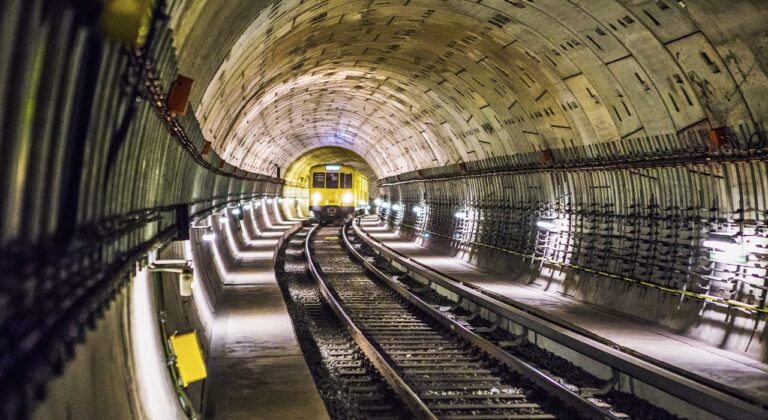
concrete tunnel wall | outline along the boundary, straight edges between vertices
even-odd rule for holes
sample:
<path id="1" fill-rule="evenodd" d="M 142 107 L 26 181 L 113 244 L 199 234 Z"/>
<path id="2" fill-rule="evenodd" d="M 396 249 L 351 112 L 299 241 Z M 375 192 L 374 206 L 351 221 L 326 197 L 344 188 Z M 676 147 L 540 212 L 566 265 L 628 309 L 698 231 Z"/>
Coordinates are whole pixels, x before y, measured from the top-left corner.
<path id="1" fill-rule="evenodd" d="M 99 28 L 99 2 L 5 1 L 0 9 L 2 44 L 0 62 L 0 152 L 9 159 L 0 168 L 0 335 L 2 343 L 0 418 L 17 418 L 29 415 L 41 397 L 48 400 L 36 413 L 41 417 L 79 413 L 88 418 L 97 412 L 117 418 L 141 417 L 130 345 L 127 316 L 131 275 L 151 250 L 167 244 L 189 223 L 186 216 L 203 217 L 215 206 L 253 196 L 278 194 L 282 181 L 267 176 L 249 173 L 224 162 L 214 150 L 203 156 L 204 139 L 192 112 L 172 118 L 157 95 L 164 95 L 177 75 L 167 20 L 155 20 L 150 42 L 140 55 L 104 38 Z"/>
<path id="2" fill-rule="evenodd" d="M 606 0 L 583 2 L 537 1 L 413 1 L 398 3 L 358 1 L 303 2 L 298 0 L 260 2 L 211 0 L 180 5 L 174 25 L 181 69 L 198 80 L 192 97 L 206 136 L 227 160 L 257 172 L 269 173 L 277 162 L 290 162 L 319 146 L 342 146 L 363 155 L 379 177 L 432 167 L 543 150 L 557 150 L 682 131 L 766 121 L 766 9 L 754 1 L 723 2 L 716 0 L 691 2 Z"/>
<path id="3" fill-rule="evenodd" d="M 121 418 L 141 415 L 126 328 L 130 275 L 151 249 L 166 245 L 179 231 L 181 208 L 202 219 L 217 205 L 258 195 L 276 196 L 298 179 L 274 180 L 274 165 L 289 165 L 325 145 L 354 150 L 382 183 L 381 196 L 405 204 L 405 214 L 383 214 L 403 234 L 489 268 L 511 270 L 520 280 L 552 285 L 551 289 L 605 305 L 620 300 L 625 310 L 766 361 L 764 316 L 723 301 L 765 306 L 766 268 L 742 266 L 732 279 L 714 275 L 709 286 L 696 279 L 707 272 L 699 242 L 709 231 L 745 232 L 756 255 L 765 243 L 766 194 L 765 136 L 760 125 L 767 120 L 768 11 L 759 0 L 526 2 L 407 1 L 400 5 L 342 0 L 325 2 L 221 0 L 168 2 L 156 17 L 147 47 L 137 53 L 122 48 L 100 34 L 99 1 L 9 0 L 0 5 L 0 154 L 8 159 L 0 168 L 0 323 L 3 357 L 0 369 L 1 416 L 10 418 L 29 411 L 49 383 L 49 398 L 36 415 L 102 409 Z M 190 113 L 172 117 L 163 100 L 177 74 L 176 58 L 183 73 L 195 79 Z M 81 382 L 83 396 L 96 392 L 101 376 L 126 378 L 123 396 L 117 384 L 91 406 L 68 404 Z M 722 300 L 704 305 L 700 299 L 682 300 L 660 287 L 697 292 Z M 553 236 L 535 228 L 539 218 L 556 219 L 562 233 Z M 706 131 L 723 126 L 735 127 L 711 148 Z M 601 252 L 612 245 L 632 249 L 631 262 Z M 181 320 L 192 308 L 167 301 Z M 409 209 L 417 203 L 428 209 L 420 221 Z M 66 373 L 80 370 L 95 375 L 86 382 Z M 342 152 L 317 154 L 324 159 L 351 159 Z M 453 216 L 460 207 L 471 216 L 463 222 Z M 204 155 L 205 141 L 213 142 L 213 150 Z"/>
<path id="4" fill-rule="evenodd" d="M 247 238 L 257 239 L 260 234 L 250 236 L 247 232 L 260 232 L 280 222 L 279 205 L 262 200 L 263 205 L 246 211 L 241 222 L 226 209 L 197 223 L 210 226 L 217 237 L 211 242 L 202 241 L 202 230 L 192 229 L 190 242 L 174 242 L 157 253 L 158 260 L 191 260 L 193 269 L 193 297 L 181 297 L 178 288 L 178 273 L 151 273 L 146 268 L 136 272 L 103 313 L 92 329 L 87 330 L 83 342 L 73 349 L 74 357 L 62 372 L 48 384 L 44 400 L 33 408 L 31 419 L 76 418 L 120 418 L 149 419 L 186 417 L 167 367 L 165 351 L 162 347 L 161 312 L 166 335 L 196 330 L 205 357 L 209 356 L 219 297 L 224 283 L 241 274 L 234 266 Z M 195 412 L 202 412 L 204 393 L 203 382 L 196 382 L 183 390 Z"/>
<path id="5" fill-rule="evenodd" d="M 765 317 L 736 305 L 762 306 L 765 301 L 765 269 L 758 264 L 742 264 L 737 271 L 733 264 L 707 263 L 707 252 L 699 246 L 709 232 L 743 232 L 746 247 L 759 254 L 768 244 L 768 238 L 758 233 L 765 228 L 766 191 L 743 180 L 766 176 L 765 161 L 699 165 L 698 172 L 682 167 L 601 170 L 597 168 L 570 173 L 563 171 L 533 171 L 426 181 L 393 182 L 382 189 L 382 198 L 401 205 L 402 211 L 383 210 L 382 216 L 402 235 L 429 247 L 436 247 L 482 267 L 509 274 L 510 280 L 613 308 L 659 324 L 714 345 L 764 361 L 768 359 L 768 336 L 765 330 Z M 697 293 L 734 301 L 734 305 L 681 296 L 682 292 Z M 554 233 L 536 226 L 539 219 L 558 225 Z M 467 218 L 456 218 L 456 212 L 467 212 Z M 683 181 L 690 188 L 675 188 Z"/>

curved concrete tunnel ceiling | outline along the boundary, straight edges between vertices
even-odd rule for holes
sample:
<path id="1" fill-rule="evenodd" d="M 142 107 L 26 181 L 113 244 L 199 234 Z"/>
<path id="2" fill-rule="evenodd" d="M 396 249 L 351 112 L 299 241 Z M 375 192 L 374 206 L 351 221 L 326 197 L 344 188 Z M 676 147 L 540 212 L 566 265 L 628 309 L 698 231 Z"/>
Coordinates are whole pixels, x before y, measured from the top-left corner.
<path id="1" fill-rule="evenodd" d="M 210 0 L 185 7 L 175 19 L 181 69 L 197 79 L 193 102 L 206 137 L 227 161 L 246 170 L 267 173 L 323 145 L 345 148 L 364 156 L 379 178 L 417 169 L 540 150 L 560 148 L 766 120 L 766 54 L 760 54 L 760 47 L 746 44 L 749 31 L 765 31 L 766 10 L 754 2 L 743 2 L 724 13 L 725 4 L 715 0 L 692 4 L 657 1 L 417 1 L 387 2 L 338 0 L 330 1 L 221 2 Z"/>
<path id="2" fill-rule="evenodd" d="M 368 177 L 370 182 L 376 181 L 376 175 L 365 158 L 354 152 L 348 149 L 332 146 L 326 146 L 311 150 L 302 155 L 291 163 L 285 172 L 285 179 L 293 181 L 299 181 L 303 186 L 308 177 L 309 170 L 312 166 L 325 163 L 339 163 L 354 167 Z"/>

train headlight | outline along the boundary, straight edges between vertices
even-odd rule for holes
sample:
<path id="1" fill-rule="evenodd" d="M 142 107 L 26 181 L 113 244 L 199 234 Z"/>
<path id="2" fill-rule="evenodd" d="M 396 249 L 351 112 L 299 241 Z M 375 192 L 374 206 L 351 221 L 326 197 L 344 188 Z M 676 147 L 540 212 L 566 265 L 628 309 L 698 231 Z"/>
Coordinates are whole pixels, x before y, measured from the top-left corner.
<path id="1" fill-rule="evenodd" d="M 345 204 L 351 204 L 353 201 L 354 197 L 352 193 L 353 192 L 344 192 L 342 195 L 342 202 Z"/>
<path id="2" fill-rule="evenodd" d="M 322 198 L 322 194 L 318 192 L 316 192 L 312 194 L 312 201 L 313 205 L 319 205 Z"/>

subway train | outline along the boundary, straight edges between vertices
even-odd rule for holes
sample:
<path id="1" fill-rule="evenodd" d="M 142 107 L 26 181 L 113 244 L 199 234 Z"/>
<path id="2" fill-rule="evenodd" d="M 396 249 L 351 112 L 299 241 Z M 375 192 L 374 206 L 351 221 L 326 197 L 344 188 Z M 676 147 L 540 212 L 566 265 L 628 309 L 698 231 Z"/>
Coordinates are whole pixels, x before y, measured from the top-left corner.
<path id="1" fill-rule="evenodd" d="M 369 194 L 368 178 L 355 168 L 347 165 L 337 164 L 320 164 L 310 168 L 309 179 L 309 186 L 310 208 L 312 218 L 323 221 L 341 219 L 354 215 L 358 211 L 362 211 L 368 206 Z"/>

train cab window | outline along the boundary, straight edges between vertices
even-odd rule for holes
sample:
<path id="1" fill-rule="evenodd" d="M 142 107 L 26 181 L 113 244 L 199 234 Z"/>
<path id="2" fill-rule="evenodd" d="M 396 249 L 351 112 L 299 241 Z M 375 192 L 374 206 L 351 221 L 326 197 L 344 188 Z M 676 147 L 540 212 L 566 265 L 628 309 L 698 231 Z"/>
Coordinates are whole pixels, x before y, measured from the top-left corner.
<path id="1" fill-rule="evenodd" d="M 312 187 L 315 188 L 325 188 L 325 173 L 323 172 L 313 173 L 312 183 Z"/>
<path id="2" fill-rule="evenodd" d="M 327 173 L 326 174 L 326 184 L 325 188 L 330 189 L 335 189 L 339 188 L 339 173 L 333 173 L 329 172 Z"/>
<path id="3" fill-rule="evenodd" d="M 352 174 L 350 173 L 342 173 L 341 176 L 341 188 L 344 189 L 350 189 L 353 187 L 352 184 Z"/>

